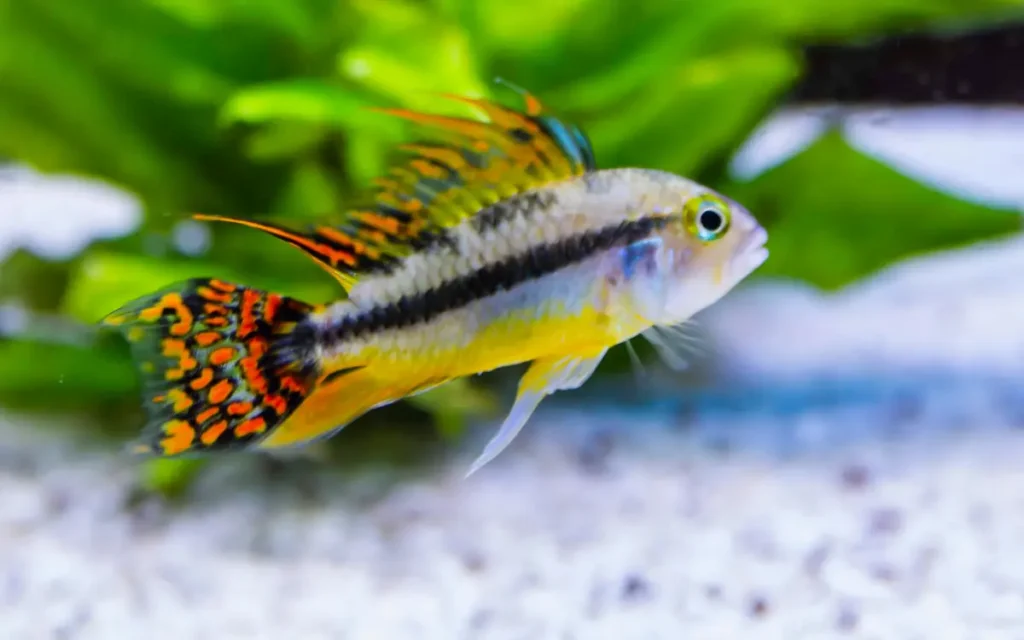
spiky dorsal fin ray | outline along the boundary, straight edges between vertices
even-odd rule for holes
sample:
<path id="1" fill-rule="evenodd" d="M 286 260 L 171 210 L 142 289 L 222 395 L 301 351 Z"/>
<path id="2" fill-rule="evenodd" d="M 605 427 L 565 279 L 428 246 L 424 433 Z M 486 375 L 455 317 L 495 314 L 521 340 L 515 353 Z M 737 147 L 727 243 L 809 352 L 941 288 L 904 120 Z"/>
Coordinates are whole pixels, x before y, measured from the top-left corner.
<path id="1" fill-rule="evenodd" d="M 262 231 L 285 241 L 301 249 L 338 281 L 347 292 L 355 283 L 355 278 L 347 269 L 348 265 L 356 259 L 356 254 L 348 243 L 343 245 L 335 238 L 325 237 L 321 230 L 315 229 L 305 233 L 290 229 L 282 224 L 272 222 L 252 220 L 205 214 L 194 214 L 192 218 L 202 221 L 224 222 L 237 224 Z M 324 231 L 330 228 L 324 226 Z"/>
<path id="2" fill-rule="evenodd" d="M 347 292 L 363 275 L 385 272 L 408 254 L 445 240 L 445 231 L 502 199 L 585 173 L 596 168 L 592 147 L 581 129 L 544 112 L 540 102 L 532 95 L 522 91 L 526 109 L 516 110 L 489 100 L 445 94 L 441 96 L 480 110 L 488 117 L 486 121 L 400 109 L 376 109 L 423 126 L 432 132 L 421 141 L 398 147 L 410 156 L 392 167 L 388 175 L 377 179 L 365 205 L 348 210 L 337 224 L 321 224 L 302 231 L 280 221 L 250 220 L 199 214 L 196 219 L 240 224 L 269 233 L 303 250 L 340 282 Z"/>

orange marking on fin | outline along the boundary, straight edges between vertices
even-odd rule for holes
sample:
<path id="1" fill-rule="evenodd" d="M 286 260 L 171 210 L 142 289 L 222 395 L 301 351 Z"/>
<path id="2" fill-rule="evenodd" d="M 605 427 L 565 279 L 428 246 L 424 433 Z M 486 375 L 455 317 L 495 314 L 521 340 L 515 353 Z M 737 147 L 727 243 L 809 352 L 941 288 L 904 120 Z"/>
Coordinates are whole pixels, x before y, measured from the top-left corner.
<path id="1" fill-rule="evenodd" d="M 235 436 L 240 438 L 252 434 L 259 433 L 265 430 L 267 425 L 265 421 L 262 417 L 258 417 L 246 421 L 234 429 Z"/>
<path id="2" fill-rule="evenodd" d="M 263 394 L 267 392 L 268 385 L 259 368 L 259 358 L 256 354 L 243 358 L 240 363 L 245 379 L 248 384 L 256 393 Z"/>
<path id="3" fill-rule="evenodd" d="M 400 146 L 401 149 L 419 154 L 425 158 L 436 160 L 445 163 L 455 171 L 459 171 L 465 168 L 467 164 L 463 155 L 457 151 L 453 149 L 445 147 L 433 147 L 424 145 L 412 144 Z"/>
<path id="4" fill-rule="evenodd" d="M 181 420 L 174 420 L 165 424 L 164 431 L 167 435 L 161 442 L 161 446 L 165 455 L 172 455 L 186 451 L 191 447 L 195 436 L 195 430 L 187 421 Z"/>
<path id="5" fill-rule="evenodd" d="M 177 413 L 187 411 L 194 403 L 193 399 L 185 392 L 180 389 L 176 388 L 170 390 L 167 395 L 168 399 L 173 403 L 173 410 Z"/>
<path id="6" fill-rule="evenodd" d="M 266 354 L 268 345 L 266 339 L 262 337 L 256 337 L 248 342 L 248 348 L 251 355 L 255 358 L 259 358 Z"/>
<path id="7" fill-rule="evenodd" d="M 182 369 L 178 368 L 179 369 L 168 369 L 165 373 L 165 380 L 170 381 L 175 381 L 179 380 L 183 378 L 185 373 Z"/>
<path id="8" fill-rule="evenodd" d="M 392 108 L 374 108 L 377 112 L 401 118 L 421 124 L 433 126 L 447 130 L 469 137 L 474 137 L 494 135 L 488 123 L 461 118 L 431 114 L 404 109 Z"/>
<path id="9" fill-rule="evenodd" d="M 243 294 L 243 298 L 240 311 L 241 319 L 241 323 L 238 332 L 238 338 L 245 338 L 256 330 L 256 319 L 254 313 L 254 307 L 260 298 L 260 294 L 250 289 L 246 289 Z"/>
<path id="10" fill-rule="evenodd" d="M 234 386 L 230 380 L 222 379 L 211 388 L 208 393 L 208 400 L 211 404 L 218 405 L 227 400 L 230 395 L 234 392 Z"/>
<path id="11" fill-rule="evenodd" d="M 228 309 L 222 305 L 213 303 L 206 303 L 203 308 L 205 313 L 209 315 L 222 316 L 227 316 L 229 313 Z M 210 321 L 215 318 L 207 318 L 206 320 L 207 324 L 212 325 L 214 324 Z"/>
<path id="12" fill-rule="evenodd" d="M 226 327 L 229 323 L 228 319 L 224 317 L 211 317 L 205 319 L 205 323 L 209 326 L 214 327 Z"/>
<path id="13" fill-rule="evenodd" d="M 488 100 L 453 94 L 442 94 L 445 98 L 481 109 L 485 112 L 492 123 L 498 126 L 508 129 L 521 128 L 534 135 L 540 134 L 541 130 L 537 124 L 518 112 Z"/>
<path id="14" fill-rule="evenodd" d="M 353 239 L 339 230 L 331 227 L 322 227 L 318 229 L 319 236 L 320 235 L 331 241 L 349 246 L 353 246 Z"/>
<path id="15" fill-rule="evenodd" d="M 219 407 L 211 407 L 198 414 L 196 419 L 197 423 L 202 424 L 206 422 L 211 419 L 219 413 Z"/>
<path id="16" fill-rule="evenodd" d="M 276 413 L 280 416 L 284 414 L 287 409 L 287 402 L 283 396 L 270 394 L 270 395 L 265 396 L 263 403 L 268 406 Z"/>
<path id="17" fill-rule="evenodd" d="M 190 385 L 193 390 L 201 390 L 209 386 L 213 379 L 214 373 L 212 369 L 208 368 L 204 368 L 201 373 L 200 376 L 191 381 Z"/>
<path id="18" fill-rule="evenodd" d="M 216 442 L 219 438 L 226 430 L 228 428 L 228 424 L 226 420 L 221 420 L 203 431 L 200 437 L 201 440 L 204 445 L 209 446 Z"/>
<path id="19" fill-rule="evenodd" d="M 443 178 L 445 174 L 440 167 L 420 159 L 414 159 L 408 165 L 424 176 L 430 178 Z"/>
<path id="20" fill-rule="evenodd" d="M 168 301 L 175 297 L 180 300 L 180 296 L 176 294 L 166 294 L 157 303 L 139 312 L 138 316 L 140 320 L 151 322 L 159 319 L 168 305 Z"/>
<path id="21" fill-rule="evenodd" d="M 188 353 L 182 354 L 179 363 L 179 367 L 184 371 L 190 371 L 194 369 L 198 366 L 198 361 Z"/>
<path id="22" fill-rule="evenodd" d="M 218 291 L 210 287 L 199 286 L 196 291 L 200 296 L 208 300 L 225 303 L 230 302 L 232 297 L 229 293 Z"/>
<path id="23" fill-rule="evenodd" d="M 228 415 L 237 416 L 245 415 L 251 411 L 253 407 L 252 403 L 247 401 L 237 401 L 239 402 L 234 402 L 228 405 L 227 409 Z"/>
<path id="24" fill-rule="evenodd" d="M 234 347 L 226 346 L 217 349 L 210 354 L 209 361 L 212 365 L 220 366 L 229 362 L 235 357 L 236 351 Z"/>
<path id="25" fill-rule="evenodd" d="M 182 300 L 180 295 L 176 294 L 169 294 L 164 296 L 163 307 L 165 309 L 169 308 L 177 313 L 178 319 L 169 329 L 169 334 L 177 336 L 186 336 L 190 331 L 194 322 L 194 318 L 191 312 Z"/>
<path id="26" fill-rule="evenodd" d="M 164 356 L 171 357 L 180 356 L 186 353 L 187 346 L 184 340 L 170 338 L 162 340 L 162 353 Z"/>
<path id="27" fill-rule="evenodd" d="M 228 293 L 232 293 L 236 291 L 237 287 L 233 284 L 217 279 L 209 279 L 209 285 L 217 290 L 222 291 Z"/>
<path id="28" fill-rule="evenodd" d="M 217 342 L 221 339 L 221 334 L 214 331 L 206 331 L 198 334 L 194 337 L 197 344 L 202 347 L 207 347 Z"/>
<path id="29" fill-rule="evenodd" d="M 398 234 L 399 229 L 399 221 L 394 218 L 385 216 L 370 212 L 359 212 L 359 219 L 364 222 L 392 235 Z"/>
<path id="30" fill-rule="evenodd" d="M 264 318 L 268 323 L 273 324 L 275 316 L 280 308 L 282 301 L 281 296 L 274 294 L 269 294 L 264 305 Z"/>
<path id="31" fill-rule="evenodd" d="M 285 390 L 294 392 L 300 394 L 305 394 L 307 390 L 306 386 L 294 376 L 289 375 L 282 377 L 280 382 L 281 388 Z"/>
<path id="32" fill-rule="evenodd" d="M 532 94 L 527 92 L 523 92 L 523 96 L 525 101 L 525 112 L 530 116 L 535 117 L 539 115 L 543 112 L 543 106 L 540 100 Z"/>

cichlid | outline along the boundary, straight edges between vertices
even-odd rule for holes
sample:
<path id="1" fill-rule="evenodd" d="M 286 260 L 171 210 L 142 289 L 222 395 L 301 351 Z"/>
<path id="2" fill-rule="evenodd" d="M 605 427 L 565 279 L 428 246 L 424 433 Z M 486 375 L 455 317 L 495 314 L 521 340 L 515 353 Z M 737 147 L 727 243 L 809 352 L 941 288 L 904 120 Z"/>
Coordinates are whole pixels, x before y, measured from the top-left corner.
<path id="1" fill-rule="evenodd" d="M 368 411 L 455 379 L 529 361 L 509 415 L 467 473 L 472 474 L 507 447 L 546 395 L 584 384 L 610 347 L 642 334 L 671 362 L 675 358 L 671 329 L 720 298 L 767 259 L 766 232 L 743 206 L 691 180 L 661 171 L 638 168 L 598 169 L 591 144 L 582 130 L 546 112 L 535 97 L 522 91 L 525 106 L 518 110 L 487 100 L 448 96 L 483 111 L 486 121 L 394 109 L 381 110 L 425 126 L 431 135 L 402 148 L 411 155 L 376 182 L 365 206 L 352 207 L 339 221 L 302 229 L 265 221 L 196 216 L 244 225 L 267 232 L 303 250 L 339 281 L 348 296 L 321 306 L 215 279 L 190 279 L 128 303 L 101 321 L 124 332 L 144 378 L 147 423 L 133 449 L 158 456 L 246 449 L 279 449 L 327 437 Z"/>

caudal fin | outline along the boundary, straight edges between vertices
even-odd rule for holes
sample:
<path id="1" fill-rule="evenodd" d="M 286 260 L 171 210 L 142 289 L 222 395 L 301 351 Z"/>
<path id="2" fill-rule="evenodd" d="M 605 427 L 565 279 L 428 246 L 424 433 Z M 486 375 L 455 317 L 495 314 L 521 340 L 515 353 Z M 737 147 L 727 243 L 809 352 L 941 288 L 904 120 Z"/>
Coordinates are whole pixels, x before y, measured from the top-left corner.
<path id="1" fill-rule="evenodd" d="M 213 279 L 194 279 L 171 286 L 130 302 L 101 320 L 103 325 L 118 328 L 130 343 L 134 359 L 143 377 L 143 400 L 148 420 L 133 448 L 138 453 L 165 456 L 241 449 L 260 441 L 293 412 L 311 392 L 316 382 L 317 366 L 313 357 L 313 336 L 302 324 L 313 307 L 293 299 Z"/>

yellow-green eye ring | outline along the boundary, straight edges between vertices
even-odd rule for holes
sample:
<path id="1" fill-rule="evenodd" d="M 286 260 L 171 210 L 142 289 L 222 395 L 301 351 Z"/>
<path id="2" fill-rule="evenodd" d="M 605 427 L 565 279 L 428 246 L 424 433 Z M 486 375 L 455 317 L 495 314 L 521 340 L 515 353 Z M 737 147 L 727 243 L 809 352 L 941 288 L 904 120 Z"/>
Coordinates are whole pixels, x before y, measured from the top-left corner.
<path id="1" fill-rule="evenodd" d="M 728 207 L 720 199 L 710 196 L 691 199 L 684 207 L 684 220 L 688 230 L 702 241 L 707 242 L 713 241 L 725 234 L 729 227 L 730 221 Z"/>

